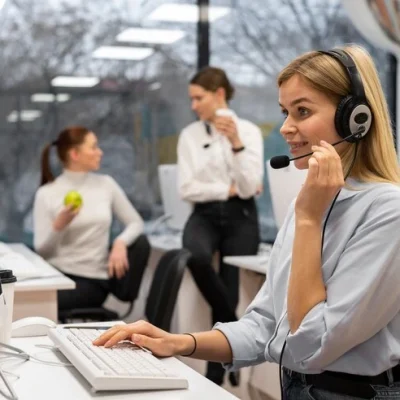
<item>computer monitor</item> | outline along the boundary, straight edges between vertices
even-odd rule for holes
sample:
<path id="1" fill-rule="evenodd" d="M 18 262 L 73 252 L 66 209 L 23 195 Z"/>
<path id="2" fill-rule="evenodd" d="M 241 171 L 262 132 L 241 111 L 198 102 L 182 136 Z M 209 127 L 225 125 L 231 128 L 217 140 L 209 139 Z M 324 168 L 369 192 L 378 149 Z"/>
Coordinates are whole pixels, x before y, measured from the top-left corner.
<path id="1" fill-rule="evenodd" d="M 166 223 L 169 228 L 176 230 L 183 230 L 183 229 L 188 218 L 192 211 L 192 205 L 189 203 L 181 199 L 178 191 L 177 164 L 164 164 L 158 166 L 158 170 L 161 193 L 162 201 L 164 208 L 164 212 L 166 216 Z"/>
<path id="2" fill-rule="evenodd" d="M 308 170 L 300 170 L 295 167 L 293 163 L 290 163 L 289 166 L 281 169 L 273 169 L 270 165 L 269 159 L 266 163 L 266 167 L 268 175 L 271 198 L 273 211 L 277 227 L 280 229 L 283 223 L 289 207 L 294 198 L 296 197 L 300 190 L 302 185 L 305 181 Z"/>

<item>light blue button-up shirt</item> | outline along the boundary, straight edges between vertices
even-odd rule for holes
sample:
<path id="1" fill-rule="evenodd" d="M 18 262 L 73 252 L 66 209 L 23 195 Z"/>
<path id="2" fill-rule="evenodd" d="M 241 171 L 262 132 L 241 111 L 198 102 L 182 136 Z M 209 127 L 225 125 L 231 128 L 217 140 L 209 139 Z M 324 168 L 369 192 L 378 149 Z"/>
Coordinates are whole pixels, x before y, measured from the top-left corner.
<path id="1" fill-rule="evenodd" d="M 310 310 L 295 333 L 290 335 L 287 317 L 287 291 L 295 226 L 294 204 L 293 202 L 272 250 L 267 270 L 267 279 L 243 317 L 237 322 L 215 324 L 215 328 L 223 332 L 232 347 L 233 361 L 227 368 L 235 369 L 268 361 L 278 363 L 284 342 L 287 341 L 282 364 L 289 369 L 305 373 L 318 373 L 324 370 L 337 371 L 362 375 L 376 375 L 398 364 L 400 357 L 400 187 L 391 184 L 377 183 L 361 183 L 348 178 L 347 188 L 343 188 L 329 218 L 325 234 L 322 265 L 323 276 L 328 298 Z"/>

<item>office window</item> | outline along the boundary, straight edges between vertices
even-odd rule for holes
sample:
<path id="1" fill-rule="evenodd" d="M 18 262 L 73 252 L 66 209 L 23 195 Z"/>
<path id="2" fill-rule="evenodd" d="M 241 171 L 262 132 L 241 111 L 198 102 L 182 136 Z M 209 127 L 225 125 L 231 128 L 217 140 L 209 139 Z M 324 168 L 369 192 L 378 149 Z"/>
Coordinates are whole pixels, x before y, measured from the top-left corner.
<path id="1" fill-rule="evenodd" d="M 167 0 L 90 0 L 79 2 L 75 0 L 53 1 L 18 0 L 6 2 L 0 13 L 1 24 L 0 41 L 2 48 L 0 87 L 0 186 L 2 191 L 0 221 L 0 240 L 23 241 L 30 244 L 32 240 L 32 205 L 40 174 L 39 155 L 44 145 L 53 140 L 61 129 L 70 124 L 86 125 L 98 135 L 104 154 L 101 172 L 109 173 L 119 182 L 145 220 L 154 219 L 162 213 L 157 172 L 158 164 L 176 162 L 176 144 L 180 130 L 195 119 L 187 97 L 187 82 L 196 70 L 197 56 L 196 29 L 197 14 L 195 0 L 174 0 L 174 8 L 169 8 Z M 276 73 L 291 59 L 301 52 L 314 48 L 325 48 L 351 41 L 367 45 L 379 62 L 379 70 L 385 84 L 387 68 L 386 54 L 365 43 L 348 20 L 339 0 L 306 1 L 253 0 L 211 0 L 210 5 L 215 8 L 210 12 L 211 28 L 211 64 L 225 68 L 238 90 L 232 105 L 239 115 L 260 125 L 263 131 L 266 158 L 286 152 L 286 146 L 279 134 L 279 128 L 282 121 L 277 102 Z M 267 178 L 264 191 L 259 202 L 263 240 L 274 240 L 276 230 L 271 211 Z M 60 166 L 52 153 L 54 173 L 60 172 Z M 62 77 L 92 78 L 72 82 Z"/>
<path id="2" fill-rule="evenodd" d="M 211 23 L 211 65 L 219 66 L 225 69 L 235 85 L 237 90 L 231 105 L 242 118 L 246 118 L 259 125 L 263 131 L 265 160 L 280 154 L 288 154 L 286 145 L 279 132 L 282 120 L 278 104 L 278 94 L 276 86 L 276 78 L 278 73 L 288 62 L 301 53 L 314 49 L 326 49 L 352 42 L 366 46 L 374 57 L 379 67 L 379 72 L 385 88 L 387 82 L 388 60 L 386 52 L 373 47 L 363 39 L 353 26 L 339 0 L 303 1 L 289 0 L 285 1 L 275 0 L 237 0 L 233 1 L 212 0 L 210 4 L 229 6 L 231 10 L 229 17 Z M 265 176 L 263 193 L 258 200 L 262 236 L 263 240 L 274 240 L 277 232 L 273 216 L 267 176 Z"/>
<path id="3" fill-rule="evenodd" d="M 112 175 L 122 186 L 135 206 L 145 219 L 152 219 L 161 214 L 157 173 L 157 164 L 175 162 L 177 136 L 181 128 L 193 120 L 187 97 L 187 81 L 196 69 L 196 26 L 193 22 L 169 21 L 172 12 L 158 11 L 165 1 L 119 0 L 51 1 L 20 0 L 6 2 L 0 13 L 1 25 L 0 40 L 2 49 L 0 85 L 0 175 L 1 203 L 0 224 L 0 240 L 32 242 L 32 208 L 34 196 L 39 184 L 40 170 L 39 157 L 44 145 L 54 140 L 61 129 L 68 125 L 85 125 L 98 135 L 104 155 L 101 171 Z M 54 172 L 59 173 L 61 168 L 52 154 Z"/>

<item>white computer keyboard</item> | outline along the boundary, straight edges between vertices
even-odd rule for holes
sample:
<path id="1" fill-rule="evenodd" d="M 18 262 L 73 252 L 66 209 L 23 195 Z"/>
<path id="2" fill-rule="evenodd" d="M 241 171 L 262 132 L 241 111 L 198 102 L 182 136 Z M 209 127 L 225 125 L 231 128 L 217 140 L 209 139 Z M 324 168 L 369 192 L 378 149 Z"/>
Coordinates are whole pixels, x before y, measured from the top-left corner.
<path id="1" fill-rule="evenodd" d="M 105 331 L 104 330 L 76 328 L 68 328 L 58 327 L 50 330 L 48 335 L 61 351 L 93 387 L 95 391 L 110 390 L 130 390 L 183 389 L 188 387 L 188 381 L 166 366 L 153 355 L 137 347 L 130 342 L 123 342 L 112 348 L 96 347 L 91 342 Z"/>
<path id="2" fill-rule="evenodd" d="M 29 279 L 39 278 L 43 278 L 61 275 L 57 270 L 42 265 L 39 267 L 22 255 L 13 251 L 0 253 L 0 270 L 7 269 L 12 270 L 14 275 L 17 277 L 17 281 L 21 281 Z"/>

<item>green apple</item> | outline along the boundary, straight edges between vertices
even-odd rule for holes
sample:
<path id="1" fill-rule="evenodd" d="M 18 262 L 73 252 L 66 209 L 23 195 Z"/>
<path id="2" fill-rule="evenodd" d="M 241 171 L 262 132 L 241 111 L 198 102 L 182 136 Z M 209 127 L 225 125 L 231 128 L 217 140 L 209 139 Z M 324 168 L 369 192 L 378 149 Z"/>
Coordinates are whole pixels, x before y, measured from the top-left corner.
<path id="1" fill-rule="evenodd" d="M 69 191 L 66 195 L 64 199 L 64 205 L 68 206 L 71 205 L 72 205 L 73 209 L 75 209 L 79 208 L 82 204 L 83 203 L 82 196 L 76 191 Z"/>

